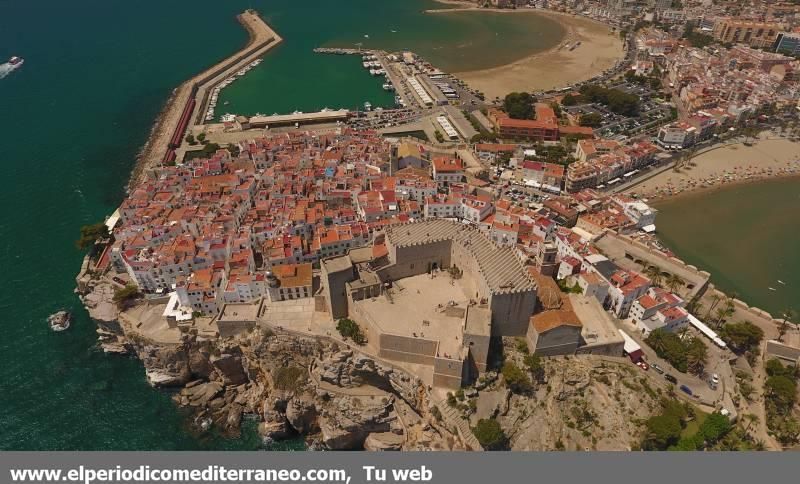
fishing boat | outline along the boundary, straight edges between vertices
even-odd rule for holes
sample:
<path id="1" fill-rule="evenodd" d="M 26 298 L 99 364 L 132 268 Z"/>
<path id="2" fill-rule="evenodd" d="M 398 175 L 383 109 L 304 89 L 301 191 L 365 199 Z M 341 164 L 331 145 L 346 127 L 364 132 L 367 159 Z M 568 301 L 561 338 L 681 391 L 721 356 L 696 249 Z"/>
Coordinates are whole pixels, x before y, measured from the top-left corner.
<path id="1" fill-rule="evenodd" d="M 372 110 L 372 106 L 370 102 L 365 102 L 364 104 L 364 108 L 366 111 L 370 111 Z"/>

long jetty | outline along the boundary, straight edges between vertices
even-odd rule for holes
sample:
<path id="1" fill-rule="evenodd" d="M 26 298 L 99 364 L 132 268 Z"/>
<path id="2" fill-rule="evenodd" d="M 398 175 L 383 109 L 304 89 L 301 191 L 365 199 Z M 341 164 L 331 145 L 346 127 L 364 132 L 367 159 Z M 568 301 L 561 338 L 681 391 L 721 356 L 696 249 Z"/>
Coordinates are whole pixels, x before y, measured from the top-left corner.
<path id="1" fill-rule="evenodd" d="M 190 125 L 202 124 L 212 90 L 223 80 L 260 57 L 283 40 L 276 32 L 269 27 L 254 10 L 249 10 L 237 15 L 237 19 L 248 32 L 249 40 L 243 48 L 229 57 L 181 84 L 172 94 L 154 127 L 149 139 L 139 157 L 137 165 L 131 177 L 131 185 L 134 186 L 144 179 L 148 170 L 154 167 L 174 161 L 176 156 L 175 150 L 180 146 L 187 130 Z"/>

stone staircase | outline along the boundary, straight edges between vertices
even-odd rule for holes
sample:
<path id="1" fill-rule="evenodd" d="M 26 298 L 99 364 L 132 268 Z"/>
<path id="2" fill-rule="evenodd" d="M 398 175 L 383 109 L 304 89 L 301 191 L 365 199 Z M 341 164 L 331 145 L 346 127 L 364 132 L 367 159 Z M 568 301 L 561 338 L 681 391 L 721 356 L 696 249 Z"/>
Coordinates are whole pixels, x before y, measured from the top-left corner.
<path id="1" fill-rule="evenodd" d="M 446 401 L 441 401 L 436 403 L 442 415 L 444 422 L 448 428 L 455 428 L 461 439 L 468 448 L 474 451 L 482 451 L 484 450 L 470 428 L 468 420 L 462 418 L 462 414 L 454 408 L 448 405 Z"/>

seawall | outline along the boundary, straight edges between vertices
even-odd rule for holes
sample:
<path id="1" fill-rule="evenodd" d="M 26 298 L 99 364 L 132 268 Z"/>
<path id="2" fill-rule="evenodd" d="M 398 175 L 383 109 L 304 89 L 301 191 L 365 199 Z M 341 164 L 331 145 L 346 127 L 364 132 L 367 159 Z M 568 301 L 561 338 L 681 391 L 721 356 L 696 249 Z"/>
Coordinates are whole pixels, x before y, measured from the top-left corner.
<path id="1" fill-rule="evenodd" d="M 174 160 L 174 149 L 182 143 L 187 128 L 193 123 L 202 123 L 202 116 L 198 119 L 207 105 L 209 94 L 213 87 L 232 72 L 237 71 L 256 58 L 261 56 L 283 40 L 279 35 L 266 24 L 254 10 L 248 10 L 237 16 L 237 19 L 247 31 L 249 35 L 248 43 L 240 50 L 181 84 L 173 92 L 158 118 L 132 172 L 129 186 L 133 187 L 145 179 L 149 170 L 163 163 Z"/>

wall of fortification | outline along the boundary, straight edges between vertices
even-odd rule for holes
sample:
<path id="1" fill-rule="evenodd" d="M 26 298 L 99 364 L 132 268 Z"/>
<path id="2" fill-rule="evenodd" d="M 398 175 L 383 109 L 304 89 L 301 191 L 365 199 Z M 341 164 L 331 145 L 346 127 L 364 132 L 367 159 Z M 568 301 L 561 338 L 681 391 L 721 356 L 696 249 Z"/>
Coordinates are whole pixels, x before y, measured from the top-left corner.
<path id="1" fill-rule="evenodd" d="M 443 240 L 438 242 L 394 248 L 395 252 L 394 264 L 386 267 L 379 271 L 379 277 L 383 280 L 397 280 L 429 272 L 434 263 L 439 269 L 450 267 L 451 261 L 451 241 L 447 240 Z"/>
<path id="2" fill-rule="evenodd" d="M 496 294 L 491 296 L 489 304 L 492 314 L 492 334 L 495 336 L 526 336 L 530 318 L 535 308 L 536 300 L 535 290 L 521 292 L 504 294 Z"/>
<path id="3" fill-rule="evenodd" d="M 470 297 L 479 300 L 483 298 L 489 299 L 490 293 L 489 288 L 486 283 L 485 279 L 480 272 L 477 260 L 471 252 L 465 247 L 459 243 L 452 243 L 452 250 L 451 265 L 454 265 L 463 272 L 463 278 L 467 278 L 472 281 L 477 293 L 477 298 L 475 294 L 470 294 Z"/>
<path id="4" fill-rule="evenodd" d="M 657 259 L 661 259 L 669 263 L 674 264 L 692 275 L 696 279 L 693 281 L 688 281 L 696 285 L 691 290 L 688 299 L 692 299 L 698 295 L 702 295 L 708 287 L 710 277 L 710 273 L 699 269 L 692 265 L 686 263 L 682 260 L 678 258 L 669 256 L 663 252 L 653 248 L 626 235 L 619 234 L 613 231 L 608 231 L 600 237 L 611 236 L 640 250 Z M 652 264 L 657 262 L 650 261 Z"/>
<path id="5" fill-rule="evenodd" d="M 438 341 L 422 338 L 416 338 L 384 333 L 379 334 L 379 356 L 398 361 L 418 364 L 433 365 L 438 345 Z"/>
<path id="6" fill-rule="evenodd" d="M 464 365 L 463 361 L 443 358 L 435 358 L 433 365 L 434 367 L 433 382 L 434 386 L 456 389 L 460 388 L 464 379 Z"/>

